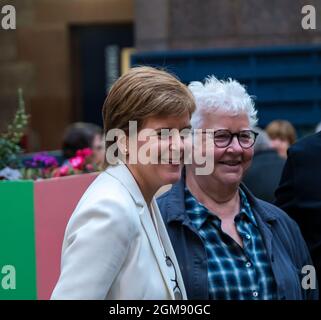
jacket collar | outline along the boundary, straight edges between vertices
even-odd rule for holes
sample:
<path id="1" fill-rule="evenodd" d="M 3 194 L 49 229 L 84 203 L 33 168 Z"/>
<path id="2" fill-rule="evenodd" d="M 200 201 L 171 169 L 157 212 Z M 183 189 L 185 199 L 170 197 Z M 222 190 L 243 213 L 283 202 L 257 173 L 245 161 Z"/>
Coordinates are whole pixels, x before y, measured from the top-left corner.
<path id="1" fill-rule="evenodd" d="M 180 180 L 175 184 L 172 187 L 167 193 L 168 198 L 167 205 L 167 214 L 166 218 L 168 223 L 175 221 L 179 221 L 183 222 L 189 219 L 186 214 L 185 203 L 185 178 L 186 176 L 185 169 L 184 167 Z M 256 198 L 243 183 L 239 186 L 246 195 L 252 210 L 256 216 L 260 216 L 262 220 L 268 223 L 271 223 L 277 219 L 275 215 L 271 210 L 267 210 L 260 200 Z"/>
<path id="2" fill-rule="evenodd" d="M 268 210 L 263 204 L 264 202 L 261 200 L 255 197 L 251 191 L 242 183 L 241 183 L 240 187 L 246 195 L 252 210 L 258 215 L 262 218 L 262 220 L 268 223 L 272 223 L 273 221 L 277 220 L 277 218 L 275 214 L 272 210 Z"/>
<path id="3" fill-rule="evenodd" d="M 132 174 L 128 168 L 123 162 L 119 161 L 118 164 L 108 166 L 104 173 L 106 173 L 112 176 L 116 179 L 120 181 L 123 186 L 128 190 L 132 197 L 134 201 L 138 206 L 142 207 L 146 205 L 146 202 L 140 189 L 137 183 Z"/>

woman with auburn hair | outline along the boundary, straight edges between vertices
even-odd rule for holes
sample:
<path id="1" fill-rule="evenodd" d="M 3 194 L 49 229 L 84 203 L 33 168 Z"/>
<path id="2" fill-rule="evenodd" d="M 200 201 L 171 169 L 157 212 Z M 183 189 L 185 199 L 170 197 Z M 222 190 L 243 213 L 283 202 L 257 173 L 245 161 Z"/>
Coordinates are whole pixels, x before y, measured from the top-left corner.
<path id="1" fill-rule="evenodd" d="M 185 140 L 181 133 L 183 129 L 190 129 L 190 117 L 195 108 L 194 100 L 188 88 L 167 72 L 148 67 L 137 67 L 120 77 L 113 85 L 103 105 L 104 132 L 107 137 L 111 130 L 119 130 L 124 134 L 106 142 L 107 156 L 116 153 L 116 162 L 107 165 L 107 169 L 97 177 L 81 198 L 67 226 L 62 249 L 61 274 L 57 284 L 52 294 L 52 299 L 186 299 L 186 294 L 177 260 L 159 211 L 154 195 L 161 186 L 174 183 L 180 179 Z M 156 162 L 141 163 L 139 153 L 143 148 L 146 155 L 159 154 Z M 164 150 L 171 151 L 176 157 L 170 157 L 168 163 L 162 163 Z M 161 134 L 162 129 L 174 130 L 175 134 L 164 139 Z M 130 131 L 130 120 L 137 126 L 138 139 Z M 132 148 L 130 143 L 134 138 L 137 148 Z M 138 157 L 138 161 L 129 161 Z M 112 147 L 114 152 L 109 152 Z"/>
<path id="2" fill-rule="evenodd" d="M 277 150 L 278 154 L 283 158 L 287 158 L 287 151 L 290 146 L 295 143 L 296 139 L 296 133 L 295 129 L 292 124 L 288 121 L 284 120 L 274 120 L 266 127 L 266 131 L 271 140 L 271 144 L 273 148 L 273 149 Z"/>

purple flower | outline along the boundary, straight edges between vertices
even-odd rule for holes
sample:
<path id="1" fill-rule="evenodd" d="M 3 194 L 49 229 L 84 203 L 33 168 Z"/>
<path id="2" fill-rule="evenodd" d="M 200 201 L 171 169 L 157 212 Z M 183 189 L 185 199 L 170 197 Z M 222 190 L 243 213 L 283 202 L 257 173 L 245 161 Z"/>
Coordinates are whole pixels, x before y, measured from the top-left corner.
<path id="1" fill-rule="evenodd" d="M 58 163 L 55 157 L 51 156 L 46 153 L 38 153 L 33 156 L 32 160 L 28 161 L 26 161 L 26 167 L 31 168 L 45 168 L 58 167 Z"/>

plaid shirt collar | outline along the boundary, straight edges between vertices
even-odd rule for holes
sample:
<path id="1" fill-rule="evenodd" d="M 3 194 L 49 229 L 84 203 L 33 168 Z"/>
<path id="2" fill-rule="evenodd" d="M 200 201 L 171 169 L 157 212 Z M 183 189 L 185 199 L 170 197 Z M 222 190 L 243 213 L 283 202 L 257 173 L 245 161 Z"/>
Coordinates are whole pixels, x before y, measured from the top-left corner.
<path id="1" fill-rule="evenodd" d="M 197 219 L 191 218 L 195 227 L 200 230 L 202 226 L 208 218 L 210 216 L 211 216 L 215 225 L 220 228 L 221 226 L 221 221 L 219 217 L 213 213 L 208 209 L 194 197 L 187 187 L 185 185 L 185 197 L 188 201 L 192 201 L 192 205 L 195 210 L 193 210 L 193 214 L 197 215 Z M 235 216 L 234 220 L 236 222 L 242 219 L 246 219 L 249 222 L 258 227 L 256 220 L 251 209 L 247 198 L 243 190 L 239 187 L 240 198 L 241 202 L 240 207 L 240 212 Z"/>

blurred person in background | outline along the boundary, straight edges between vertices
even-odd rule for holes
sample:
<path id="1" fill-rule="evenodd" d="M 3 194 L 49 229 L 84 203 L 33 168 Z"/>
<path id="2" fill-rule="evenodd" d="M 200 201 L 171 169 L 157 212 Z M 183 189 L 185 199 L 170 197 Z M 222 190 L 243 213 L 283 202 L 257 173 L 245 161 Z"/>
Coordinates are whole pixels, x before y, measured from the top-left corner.
<path id="1" fill-rule="evenodd" d="M 72 124 L 67 127 L 64 133 L 62 145 L 63 156 L 65 163 L 63 164 L 67 164 L 69 159 L 75 156 L 77 151 L 82 149 L 89 148 L 93 151 L 93 162 L 100 167 L 104 164 L 104 147 L 103 143 L 102 129 L 97 125 L 90 123 L 78 122 Z"/>
<path id="2" fill-rule="evenodd" d="M 278 153 L 281 157 L 286 159 L 287 155 L 287 151 L 290 146 L 296 141 L 296 133 L 295 129 L 292 124 L 288 121 L 284 120 L 276 120 L 268 124 L 266 128 L 266 131 L 271 140 L 271 142 L 272 148 L 276 149 Z"/>
<path id="3" fill-rule="evenodd" d="M 185 289 L 178 263 L 155 199 L 154 195 L 161 186 L 174 183 L 180 179 L 185 148 L 181 133 L 185 128 L 190 134 L 190 117 L 195 108 L 195 102 L 192 95 L 185 85 L 166 72 L 149 67 L 139 67 L 131 69 L 117 80 L 110 89 L 103 107 L 104 133 L 106 137 L 106 151 L 107 169 L 98 176 L 85 192 L 71 217 L 66 229 L 62 250 L 61 273 L 51 299 L 163 300 L 175 300 L 186 299 Z M 143 163 L 138 157 L 142 149 L 149 154 L 157 154 L 156 163 Z M 175 136 L 163 141 L 162 129 L 175 129 Z M 171 157 L 168 162 L 162 163 L 163 153 L 172 150 L 176 157 Z M 130 132 L 130 120 L 137 124 L 137 132 Z M 107 139 L 110 133 L 122 131 L 122 136 L 112 135 L 112 139 Z M 114 155 L 115 164 L 109 159 L 110 155 Z M 133 156 L 139 161 L 130 161 Z M 131 144 L 132 138 L 137 146 Z"/>
<path id="4" fill-rule="evenodd" d="M 302 139 L 293 145 L 288 151 L 288 158 L 285 164 L 281 180 L 278 188 L 276 192 L 276 200 L 275 204 L 283 210 L 298 223 L 309 248 L 313 262 L 316 269 L 317 277 L 320 285 L 321 273 L 321 131 Z"/>
<path id="5" fill-rule="evenodd" d="M 285 159 L 280 157 L 277 152 L 272 146 L 270 139 L 265 131 L 257 127 L 253 130 L 258 133 L 257 139 L 254 146 L 254 154 L 251 166 L 246 173 L 243 181 L 248 188 L 252 191 L 255 196 L 263 200 L 273 203 L 275 199 L 274 193 L 279 184 L 285 161 Z"/>
<path id="6" fill-rule="evenodd" d="M 298 226 L 286 213 L 272 204 L 256 198 L 241 182 L 245 171 L 249 168 L 254 152 L 253 148 L 257 134 L 253 129 L 257 121 L 254 103 L 243 86 L 234 80 L 220 81 L 213 77 L 208 77 L 204 85 L 199 82 L 192 82 L 189 86 L 196 100 L 196 108 L 191 121 L 193 129 L 201 129 L 202 133 L 200 143 L 194 142 L 194 160 L 195 154 L 203 154 L 206 145 L 214 156 L 214 171 L 206 175 L 197 175 L 195 169 L 202 167 L 195 162 L 186 166 L 186 174 L 167 192 L 157 199 L 180 265 L 187 293 L 189 299 L 240 300 L 264 300 L 285 299 L 292 300 L 317 299 L 318 289 L 304 289 L 301 285 L 301 269 L 307 264 L 311 264 L 311 258 Z"/>

